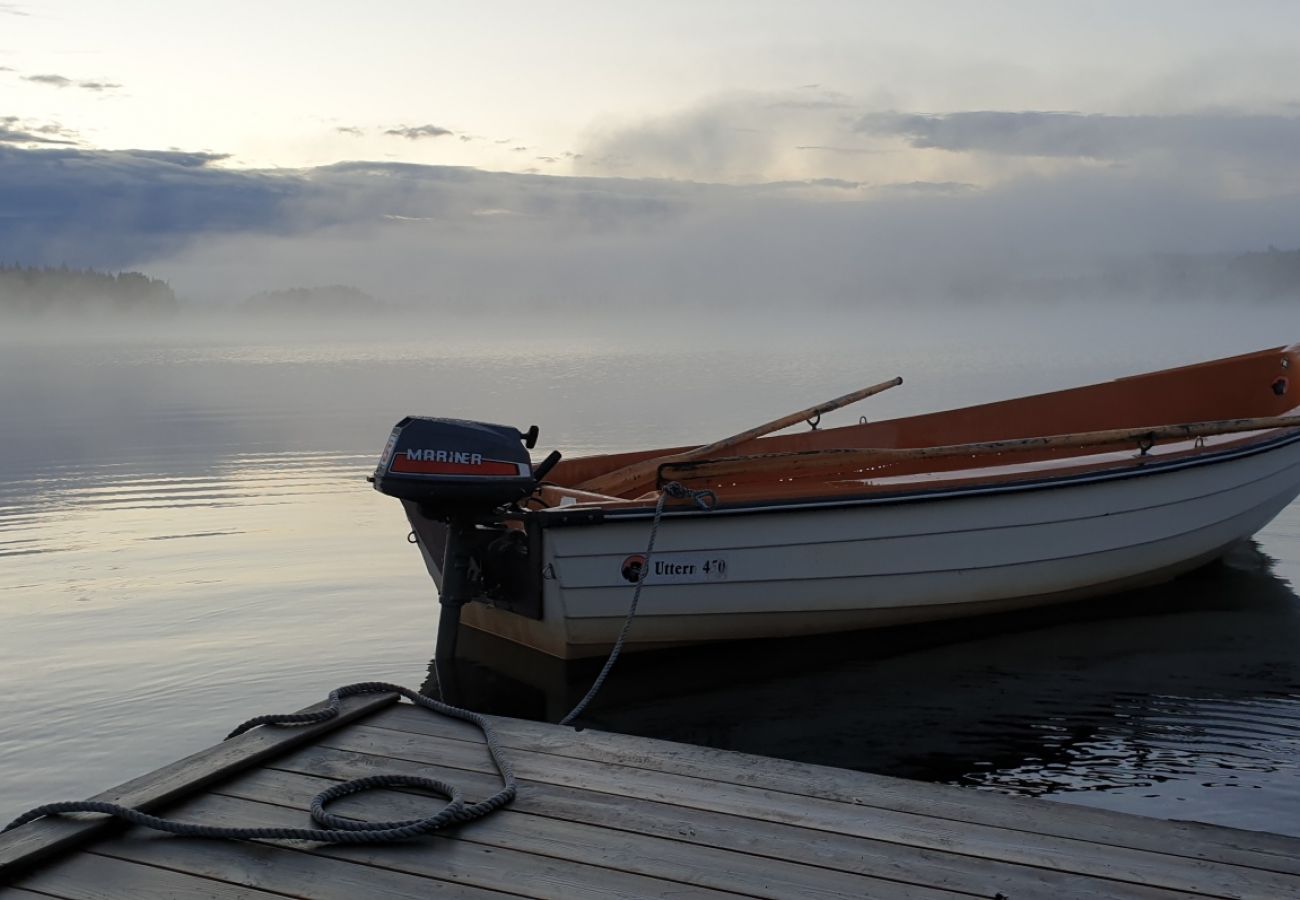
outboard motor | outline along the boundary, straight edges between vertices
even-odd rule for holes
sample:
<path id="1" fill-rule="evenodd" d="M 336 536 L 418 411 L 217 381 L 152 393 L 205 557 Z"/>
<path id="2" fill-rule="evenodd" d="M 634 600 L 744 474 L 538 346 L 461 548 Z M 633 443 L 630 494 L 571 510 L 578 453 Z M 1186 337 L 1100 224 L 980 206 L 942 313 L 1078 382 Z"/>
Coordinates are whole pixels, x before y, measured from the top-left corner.
<path id="1" fill-rule="evenodd" d="M 530 495 L 561 456 L 557 450 L 534 468 L 527 451 L 536 445 L 538 430 L 534 425 L 525 433 L 508 426 L 452 419 L 408 416 L 395 425 L 371 480 L 378 491 L 402 499 L 424 519 L 446 524 L 446 548 L 425 547 L 426 554 L 435 560 L 442 549 L 441 612 L 436 656 L 445 661 L 454 655 L 460 607 L 470 600 L 483 599 L 509 606 L 521 588 L 535 580 L 536 559 L 530 559 L 528 535 L 517 524 L 525 515 L 513 505 Z M 417 527 L 417 534 L 439 532 Z"/>
<path id="2" fill-rule="evenodd" d="M 482 513 L 530 495 L 536 486 L 531 460 L 524 448 L 534 448 L 539 431 L 535 425 L 526 434 L 507 426 L 452 419 L 408 416 L 397 423 L 390 435 L 373 477 L 374 488 L 388 495 L 415 501 L 433 518 L 446 520 L 460 515 Z"/>

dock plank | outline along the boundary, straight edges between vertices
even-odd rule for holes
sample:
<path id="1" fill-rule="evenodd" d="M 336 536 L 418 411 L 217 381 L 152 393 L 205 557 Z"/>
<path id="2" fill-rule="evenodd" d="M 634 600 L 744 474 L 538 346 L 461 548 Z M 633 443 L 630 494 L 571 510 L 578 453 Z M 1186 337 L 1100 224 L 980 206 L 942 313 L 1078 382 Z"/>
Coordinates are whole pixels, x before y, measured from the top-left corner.
<path id="1" fill-rule="evenodd" d="M 431 837 L 402 843 L 371 845 L 320 845 L 286 841 L 307 856 L 335 860 L 423 877 L 431 884 L 439 881 L 551 900 L 599 900 L 603 898 L 641 898 L 651 896 L 669 896 L 707 900 L 735 900 L 737 893 L 660 880 L 562 859 L 549 858 L 512 849 L 487 847 L 448 837 Z M 220 825 L 252 824 L 259 826 L 301 825 L 306 814 L 275 805 L 210 794 L 183 803 L 174 813 Z M 246 867 L 244 848 L 260 846 L 264 842 L 228 843 L 224 852 L 210 857 L 211 871 L 225 871 L 228 878 L 238 878 Z M 103 852 L 127 858 L 154 850 L 145 844 L 169 844 L 177 839 L 155 840 L 132 834 L 103 843 Z"/>
<path id="2" fill-rule="evenodd" d="M 96 847 L 92 853 L 124 861 L 172 868 L 194 875 L 235 883 L 249 888 L 323 900 L 348 900 L 377 895 L 394 900 L 423 900 L 430 897 L 470 900 L 502 900 L 515 895 L 322 856 L 299 849 L 258 842 L 235 842 L 198 839 L 177 839 L 137 830 Z"/>
<path id="3" fill-rule="evenodd" d="M 324 722 L 306 726 L 257 728 L 90 798 L 152 812 L 178 798 L 307 742 L 394 703 L 398 696 L 394 694 L 365 694 L 344 698 L 338 716 Z M 96 815 L 47 817 L 0 835 L 0 881 L 13 873 L 66 849 L 122 826 L 118 820 Z M 314 711 L 326 705 L 320 702 L 301 711 Z"/>
<path id="4" fill-rule="evenodd" d="M 858 772 L 592 730 L 575 731 L 525 720 L 493 720 L 504 747 L 611 763 L 862 805 L 871 805 L 958 821 L 1156 851 L 1300 875 L 1300 838 L 1184 821 L 1167 821 L 1044 800 L 973 791 Z M 368 726 L 481 743 L 476 731 L 456 721 L 428 716 L 402 703 L 367 720 Z"/>
<path id="5" fill-rule="evenodd" d="M 1268 900 L 1296 892 L 1300 879 L 1268 870 L 1254 869 L 1260 893 L 1249 895 L 1239 893 L 1245 868 L 1203 859 L 1173 858 L 1165 852 L 1107 845 L 1105 852 L 1089 841 L 951 820 L 876 806 L 799 795 L 709 779 L 580 758 L 513 749 L 510 756 L 517 775 L 524 778 L 659 801 L 696 810 L 715 810 L 740 816 L 942 850 L 954 850 L 969 855 L 1206 895 L 1226 897 L 1255 896 Z M 318 745 L 435 765 L 457 753 L 470 765 L 486 751 L 467 742 L 445 741 L 434 744 L 432 737 L 360 725 L 322 737 Z"/>
<path id="6" fill-rule="evenodd" d="M 930 891 L 946 896 L 1049 896 L 1063 900 L 1106 900 L 1123 897 L 1169 900 L 1186 894 L 897 845 L 718 814 L 691 812 L 660 804 L 523 781 L 519 798 L 505 813 L 457 831 L 458 839 L 551 854 L 559 852 L 602 865 L 634 865 L 643 874 L 658 875 L 685 862 L 702 870 L 691 877 L 724 886 L 746 883 L 746 892 L 765 897 L 812 897 L 883 896 Z M 342 778 L 360 777 L 374 768 L 358 757 L 320 748 L 310 756 L 284 762 L 285 769 L 261 769 L 220 788 L 227 796 L 298 798 L 301 802 L 330 783 L 315 776 L 286 770 L 298 764 Z M 417 816 L 426 801 L 418 797 L 376 797 L 372 804 L 340 802 L 340 813 L 365 818 L 381 815 Z M 379 759 L 394 771 L 451 778 L 471 792 L 490 789 L 490 778 L 470 772 Z M 577 846 L 568 848 L 552 840 L 558 821 L 582 827 L 565 829 Z M 737 874 L 751 877 L 749 881 L 732 880 Z"/>
<path id="7" fill-rule="evenodd" d="M 520 851 L 660 879 L 666 886 L 674 882 L 776 900 L 791 897 L 827 900 L 849 896 L 902 897 L 947 900 L 964 895 L 914 884 L 914 880 L 886 879 L 834 870 L 791 860 L 762 859 L 744 852 L 639 832 L 608 828 L 559 818 L 528 816 L 512 808 L 450 833 L 450 837 L 491 847 Z M 382 791 L 349 798 L 338 803 L 339 813 L 364 820 L 382 816 L 413 817 L 428 809 L 428 800 L 415 795 Z M 221 792 L 229 796 L 242 789 L 253 795 L 268 791 L 293 806 L 305 802 L 332 782 L 279 771 L 254 779 L 241 779 L 240 786 L 228 786 Z"/>
<path id="8" fill-rule="evenodd" d="M 78 854 L 55 866 L 30 875 L 17 887 L 68 900 L 139 900 L 143 897 L 166 897 L 178 900 L 229 900 L 234 897 L 250 900 L 280 900 L 285 895 L 257 890 L 248 887 L 154 866 L 101 857 L 91 854 Z"/>

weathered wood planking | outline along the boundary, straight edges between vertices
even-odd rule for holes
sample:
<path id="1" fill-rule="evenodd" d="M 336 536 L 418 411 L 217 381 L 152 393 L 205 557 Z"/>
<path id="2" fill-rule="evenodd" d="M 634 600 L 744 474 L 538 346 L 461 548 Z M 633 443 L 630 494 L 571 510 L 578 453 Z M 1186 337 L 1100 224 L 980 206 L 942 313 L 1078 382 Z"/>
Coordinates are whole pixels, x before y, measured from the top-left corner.
<path id="1" fill-rule="evenodd" d="M 24 887 L 40 893 L 32 896 L 65 898 L 69 900 L 137 900 L 147 896 L 177 898 L 246 898 L 250 900 L 272 900 L 278 895 L 249 888 L 241 884 L 217 881 L 169 869 L 140 865 L 87 853 L 72 856 L 26 880 Z M 10 890 L 0 888 L 0 896 L 9 900 Z M 13 889 L 15 899 L 23 888 Z"/>
<path id="2" fill-rule="evenodd" d="M 300 842 L 235 842 L 171 838 L 140 828 L 108 836 L 78 823 L 81 851 L 24 874 L 1 897 L 112 900 L 150 896 L 351 898 L 360 896 L 492 898 L 522 896 L 583 900 L 611 897 L 770 898 L 941 900 L 976 897 L 1169 900 L 1176 897 L 1275 898 L 1300 896 L 1300 839 L 1105 812 L 644 739 L 506 719 L 494 719 L 522 785 L 517 802 L 486 819 L 428 838 L 397 845 L 325 846 Z M 462 786 L 471 800 L 493 793 L 500 784 L 476 728 L 402 704 L 379 711 L 392 697 L 358 697 L 347 726 L 296 730 L 300 741 L 280 741 L 243 767 L 198 765 L 206 790 L 194 792 L 177 764 L 125 786 L 144 796 L 170 786 L 152 802 L 178 818 L 228 825 L 302 826 L 310 798 L 331 783 L 383 772 L 422 773 Z M 372 792 L 342 799 L 331 808 L 341 814 L 371 820 L 427 816 L 442 801 L 404 790 Z M 271 740 L 290 736 L 290 729 L 265 729 Z"/>
<path id="3" fill-rule="evenodd" d="M 427 891 L 454 888 L 481 896 L 487 891 L 569 900 L 602 900 L 606 898 L 635 898 L 668 894 L 705 900 L 735 900 L 735 892 L 650 877 L 616 868 L 581 863 L 565 858 L 439 836 L 403 844 L 320 847 L 314 844 L 302 856 L 365 872 L 385 872 L 422 879 Z M 273 890 L 295 883 L 271 867 L 252 865 L 237 844 L 214 845 L 186 860 L 196 871 L 213 878 Z M 208 795 L 185 804 L 183 815 L 224 823 L 250 822 L 279 825 L 302 821 L 303 813 L 280 806 Z M 162 841 L 134 832 L 105 845 L 102 852 L 127 859 L 172 865 L 172 856 Z M 359 797 L 360 805 L 341 800 L 339 806 L 354 813 L 361 809 L 371 814 L 385 805 Z M 315 898 L 325 896 L 307 889 L 294 889 L 295 896 Z M 404 807 L 429 806 L 430 798 L 420 798 Z M 953 895 L 943 894 L 943 900 L 954 900 Z M 917 900 L 929 900 L 929 895 L 919 895 Z"/>
<path id="4" fill-rule="evenodd" d="M 1105 833 L 1088 840 L 979 824 L 867 804 L 860 797 L 849 801 L 825 799 L 602 761 L 513 749 L 510 756 L 518 777 L 682 806 L 684 817 L 697 810 L 722 812 L 742 817 L 940 851 L 950 850 L 970 856 L 1110 880 L 1119 883 L 1156 886 L 1193 895 L 1236 897 L 1244 877 L 1258 886 L 1255 896 L 1268 899 L 1300 894 L 1300 877 L 1273 870 L 1170 855 L 1167 848 L 1148 851 L 1105 842 Z M 468 743 L 434 742 L 432 736 L 410 734 L 361 725 L 323 738 L 320 746 L 429 764 L 471 763 L 481 750 Z M 1072 807 L 1024 800 L 1026 811 L 1047 819 L 1054 813 L 1068 817 Z"/>
<path id="5" fill-rule="evenodd" d="M 1044 896 L 1098 900 L 1119 896 L 1169 898 L 1186 894 L 1141 887 L 1126 890 L 1115 882 L 973 858 L 959 853 L 927 850 L 723 814 L 703 812 L 631 798 L 524 782 L 526 788 L 514 805 L 485 824 L 456 834 L 459 840 L 547 855 L 558 855 L 587 864 L 618 868 L 637 874 L 724 890 L 743 884 L 747 895 L 772 898 L 992 896 L 998 890 L 1011 896 Z M 303 799 L 324 786 L 314 778 L 290 772 L 261 770 L 222 790 L 235 797 L 281 795 Z M 370 818 L 385 810 L 413 816 L 428 801 L 409 796 L 369 800 L 349 807 L 348 813 Z M 300 764 L 321 763 L 336 772 L 367 772 L 370 766 L 338 754 L 328 764 L 320 757 L 299 757 Z M 491 789 L 489 778 L 479 782 L 456 771 L 407 763 L 408 771 L 438 772 L 471 789 Z"/>
<path id="6" fill-rule="evenodd" d="M 1080 806 L 1071 806 L 992 793 L 961 790 L 946 786 L 598 731 L 573 732 L 526 720 L 494 719 L 503 747 L 623 765 L 802 795 L 1047 835 L 1117 844 L 1127 847 L 1300 874 L 1300 839 L 1186 821 L 1168 821 Z M 430 717 L 403 703 L 368 719 L 365 725 L 423 735 L 452 737 L 472 743 L 479 742 L 474 727 L 442 717 Z"/>
<path id="7" fill-rule="evenodd" d="M 199 752 L 91 798 L 153 812 L 168 803 L 242 770 L 308 742 L 318 736 L 396 702 L 397 694 L 367 694 L 343 698 L 338 717 L 313 725 L 294 727 L 262 727 Z M 96 816 L 90 818 L 55 817 L 42 819 L 0 836 L 0 883 L 12 872 L 118 826 L 117 820 Z M 327 705 L 323 703 L 308 707 L 300 712 L 315 711 Z"/>

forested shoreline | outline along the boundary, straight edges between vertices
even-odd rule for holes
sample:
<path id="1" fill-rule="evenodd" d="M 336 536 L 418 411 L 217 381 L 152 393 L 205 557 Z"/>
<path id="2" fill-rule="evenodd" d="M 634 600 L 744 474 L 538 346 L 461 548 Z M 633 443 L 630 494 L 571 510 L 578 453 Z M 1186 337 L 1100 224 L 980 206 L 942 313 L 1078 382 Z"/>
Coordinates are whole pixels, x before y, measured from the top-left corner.
<path id="1" fill-rule="evenodd" d="M 176 295 L 166 282 L 135 271 L 112 273 L 84 269 L 15 266 L 0 266 L 0 312 L 21 316 L 34 316 L 68 314 L 147 314 L 153 316 L 174 313 L 178 307 Z"/>
<path id="2" fill-rule="evenodd" d="M 933 281 L 916 296 L 976 303 L 1003 299 L 1042 304 L 1084 303 L 1107 299 L 1148 299 L 1162 302 L 1195 301 L 1274 303 L 1300 300 L 1300 250 L 1270 249 L 1236 254 L 1154 254 L 1103 263 L 1073 275 L 1020 276 L 1015 272 L 1000 272 L 965 278 L 955 275 L 946 287 Z M 186 303 L 166 281 L 136 271 L 106 272 L 85 269 L 0 265 L 0 315 L 13 319 L 120 316 L 160 319 L 187 311 L 218 312 L 259 318 L 291 316 L 325 319 L 366 315 L 386 315 L 402 309 L 438 309 L 436 299 L 404 307 L 381 300 L 354 286 L 341 284 L 268 290 L 218 305 Z M 853 301 L 867 307 L 910 295 L 906 285 L 890 290 L 868 284 L 853 292 Z M 817 297 L 790 299 L 816 304 Z M 517 302 L 526 307 L 530 300 L 520 296 Z"/>

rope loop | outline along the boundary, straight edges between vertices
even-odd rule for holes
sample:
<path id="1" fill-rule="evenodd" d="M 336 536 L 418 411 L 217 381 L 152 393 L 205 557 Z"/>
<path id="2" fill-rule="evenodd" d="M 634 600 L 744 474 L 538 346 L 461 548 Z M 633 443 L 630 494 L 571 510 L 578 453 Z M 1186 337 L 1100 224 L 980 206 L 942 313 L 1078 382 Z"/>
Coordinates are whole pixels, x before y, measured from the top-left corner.
<path id="1" fill-rule="evenodd" d="M 400 786 L 418 788 L 443 797 L 449 801 L 434 818 L 449 816 L 455 818 L 463 813 L 464 803 L 462 793 L 456 788 L 438 780 L 414 775 L 386 774 L 347 781 L 330 787 L 313 798 L 310 810 L 311 817 L 318 823 L 329 828 L 353 831 L 365 831 L 379 828 L 394 829 L 421 825 L 431 819 L 415 819 L 377 823 L 336 816 L 324 810 L 326 804 L 342 797 L 366 791 Z"/>
<path id="2" fill-rule="evenodd" d="M 674 499 L 692 499 L 700 510 L 710 511 L 715 508 L 718 502 L 717 494 L 709 489 L 695 490 L 687 488 L 679 482 L 674 481 L 663 484 L 663 494 Z M 656 511 L 656 519 L 661 514 L 663 505 L 661 496 L 661 501 Z"/>
<path id="3" fill-rule="evenodd" d="M 360 844 L 398 842 L 455 825 L 477 820 L 512 802 L 519 788 L 512 768 L 504 756 L 498 736 L 487 718 L 475 712 L 455 707 L 407 688 L 383 682 L 361 682 L 331 690 L 325 709 L 307 713 L 261 715 L 248 720 L 233 730 L 227 740 L 254 728 L 267 725 L 302 725 L 325 721 L 338 716 L 343 697 L 369 693 L 395 693 L 433 712 L 467 721 L 481 728 L 490 756 L 503 782 L 502 788 L 482 801 L 466 805 L 460 790 L 435 779 L 403 774 L 381 774 L 332 785 L 312 799 L 310 815 L 319 828 L 215 826 L 162 818 L 119 804 L 100 801 L 74 801 L 45 804 L 19 816 L 2 830 L 7 831 L 42 817 L 67 812 L 94 812 L 110 815 L 136 825 L 183 836 L 245 840 L 268 839 Z M 417 788 L 442 796 L 449 801 L 439 812 L 425 818 L 380 822 L 343 819 L 325 811 L 325 804 L 342 797 L 368 790 L 396 787 Z"/>

